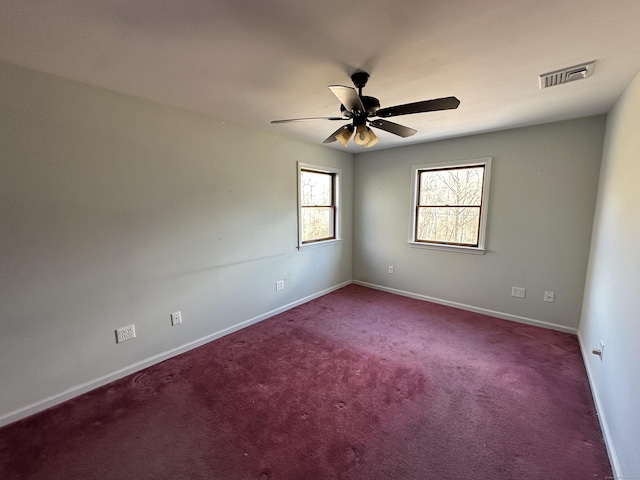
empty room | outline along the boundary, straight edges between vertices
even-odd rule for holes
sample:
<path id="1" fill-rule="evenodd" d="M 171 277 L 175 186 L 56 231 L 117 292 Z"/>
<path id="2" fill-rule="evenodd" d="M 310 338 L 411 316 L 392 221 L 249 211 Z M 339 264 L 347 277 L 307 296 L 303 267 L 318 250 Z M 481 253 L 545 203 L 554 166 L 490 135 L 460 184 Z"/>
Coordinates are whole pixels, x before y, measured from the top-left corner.
<path id="1" fill-rule="evenodd" d="M 212 479 L 585 480 L 597 479 L 640 480 L 640 249 L 640 134 L 640 3 L 636 0 L 502 0 L 303 2 L 288 0 L 139 0 L 4 0 L 0 14 L 0 479 Z"/>

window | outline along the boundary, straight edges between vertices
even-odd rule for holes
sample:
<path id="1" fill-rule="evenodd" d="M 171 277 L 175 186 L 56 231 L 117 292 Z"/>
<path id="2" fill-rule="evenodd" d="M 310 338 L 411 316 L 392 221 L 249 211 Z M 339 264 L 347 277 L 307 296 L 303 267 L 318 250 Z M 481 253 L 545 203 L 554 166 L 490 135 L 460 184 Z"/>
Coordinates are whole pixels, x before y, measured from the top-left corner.
<path id="1" fill-rule="evenodd" d="M 298 167 L 299 209 L 299 247 L 311 244 L 339 240 L 338 206 L 338 190 L 340 170 L 331 168 L 299 163 Z"/>
<path id="2" fill-rule="evenodd" d="M 413 188 L 412 199 L 412 222 L 410 243 L 419 246 L 465 251 L 473 253 L 484 253 L 485 234 L 491 161 L 491 157 L 473 160 L 421 165 L 413 166 L 412 179 Z"/>

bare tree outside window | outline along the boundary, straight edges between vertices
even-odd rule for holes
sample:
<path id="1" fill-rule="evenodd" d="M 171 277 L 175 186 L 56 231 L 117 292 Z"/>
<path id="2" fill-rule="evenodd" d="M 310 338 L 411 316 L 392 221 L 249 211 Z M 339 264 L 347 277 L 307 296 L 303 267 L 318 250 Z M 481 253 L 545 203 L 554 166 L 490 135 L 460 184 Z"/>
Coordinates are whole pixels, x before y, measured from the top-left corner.
<path id="1" fill-rule="evenodd" d="M 449 245 L 469 246 L 477 247 L 479 243 L 480 223 L 482 208 L 485 167 L 481 166 L 445 168 L 418 171 L 418 185 L 416 209 L 415 241 Z"/>
<path id="2" fill-rule="evenodd" d="M 306 170 L 300 170 L 300 200 L 302 243 L 331 239 L 335 239 L 335 174 Z"/>

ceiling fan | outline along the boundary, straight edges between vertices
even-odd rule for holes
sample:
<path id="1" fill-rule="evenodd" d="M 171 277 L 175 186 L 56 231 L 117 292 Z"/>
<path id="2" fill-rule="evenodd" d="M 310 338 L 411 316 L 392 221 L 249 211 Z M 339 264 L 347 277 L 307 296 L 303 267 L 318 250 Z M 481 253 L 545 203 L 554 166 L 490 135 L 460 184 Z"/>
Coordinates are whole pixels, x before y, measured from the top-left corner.
<path id="1" fill-rule="evenodd" d="M 455 97 L 447 97 L 411 103 L 384 108 L 380 108 L 380 102 L 376 98 L 362 95 L 362 90 L 369 78 L 369 73 L 362 71 L 357 71 L 350 76 L 356 88 L 338 85 L 332 85 L 328 87 L 341 103 L 340 108 L 342 116 L 338 117 L 316 117 L 276 120 L 270 122 L 274 124 L 313 120 L 345 121 L 351 120 L 350 124 L 344 125 L 329 136 L 323 143 L 331 143 L 337 140 L 346 147 L 350 138 L 355 133 L 354 142 L 368 148 L 378 143 L 379 139 L 367 125 L 386 131 L 404 138 L 414 135 L 417 130 L 392 122 L 382 119 L 385 118 L 410 114 L 453 109 L 457 108 L 461 102 Z"/>

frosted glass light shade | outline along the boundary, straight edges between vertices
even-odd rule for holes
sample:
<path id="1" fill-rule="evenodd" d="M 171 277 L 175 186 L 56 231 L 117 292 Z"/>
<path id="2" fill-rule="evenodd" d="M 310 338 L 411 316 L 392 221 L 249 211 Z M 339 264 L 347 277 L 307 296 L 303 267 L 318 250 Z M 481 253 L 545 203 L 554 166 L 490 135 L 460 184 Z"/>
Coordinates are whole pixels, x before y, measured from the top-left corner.
<path id="1" fill-rule="evenodd" d="M 365 144 L 365 148 L 369 148 L 375 145 L 379 142 L 379 138 L 377 137 L 373 131 L 374 130 L 369 129 L 369 133 L 371 137 L 370 141 L 369 142 Z"/>
<path id="2" fill-rule="evenodd" d="M 337 141 L 338 141 L 345 147 L 347 147 L 348 142 L 351 137 L 353 133 L 353 127 L 349 125 L 350 126 L 345 126 L 335 137 Z"/>
<path id="3" fill-rule="evenodd" d="M 371 141 L 371 132 L 369 128 L 364 125 L 357 125 L 355 133 L 354 142 L 359 145 L 365 145 Z"/>

